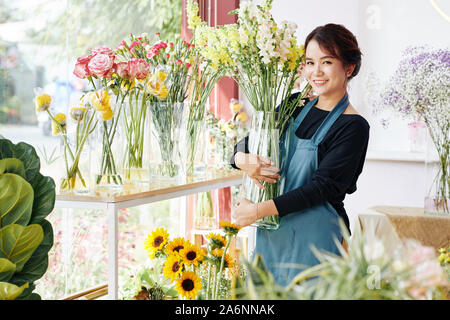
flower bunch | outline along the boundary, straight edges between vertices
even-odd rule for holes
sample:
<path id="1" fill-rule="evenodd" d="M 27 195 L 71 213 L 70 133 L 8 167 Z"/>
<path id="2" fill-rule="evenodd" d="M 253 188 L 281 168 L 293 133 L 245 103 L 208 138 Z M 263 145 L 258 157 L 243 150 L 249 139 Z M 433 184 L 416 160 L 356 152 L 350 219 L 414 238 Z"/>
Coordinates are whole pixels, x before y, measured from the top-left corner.
<path id="1" fill-rule="evenodd" d="M 230 157 L 232 156 L 233 151 L 233 147 L 238 141 L 246 136 L 249 131 L 245 125 L 249 118 L 246 112 L 242 111 L 243 106 L 234 99 L 232 99 L 230 103 L 230 108 L 232 112 L 232 118 L 227 121 L 217 119 L 212 112 L 207 112 L 207 125 L 209 134 L 211 138 L 210 142 L 216 158 L 216 165 L 220 168 L 228 166 Z"/>
<path id="2" fill-rule="evenodd" d="M 404 118 L 415 120 L 423 120 L 427 127 L 430 136 L 437 150 L 439 161 L 439 169 L 436 174 L 435 183 L 435 194 L 431 195 L 436 206 L 446 213 L 450 212 L 450 133 L 450 96 L 448 92 L 448 84 L 450 80 L 450 51 L 446 49 L 431 49 L 425 45 L 421 47 L 409 47 L 403 52 L 403 56 L 397 68 L 385 86 L 373 94 L 371 102 L 377 111 L 388 109 L 396 112 Z"/>
<path id="3" fill-rule="evenodd" d="M 230 243 L 231 237 L 236 235 L 240 227 L 229 223 L 225 223 L 227 229 L 225 231 L 226 237 L 216 233 L 210 233 L 206 236 L 209 241 L 206 248 L 201 248 L 182 237 L 178 237 L 170 240 L 167 230 L 163 228 L 157 228 L 145 239 L 144 246 L 149 255 L 150 259 L 160 259 L 164 260 L 164 265 L 162 269 L 162 273 L 164 277 L 175 283 L 175 288 L 180 296 L 187 299 L 194 299 L 200 296 L 206 299 L 218 297 L 218 285 L 225 270 L 233 267 L 234 263 L 232 258 L 227 252 Z M 208 279 L 202 279 L 199 275 L 205 265 L 208 269 Z M 211 278 L 214 272 L 214 279 Z"/>
<path id="4" fill-rule="evenodd" d="M 97 124 L 97 120 L 95 120 L 95 111 L 86 95 L 80 101 L 81 105 L 71 109 L 69 114 L 76 124 L 76 133 L 74 142 L 70 141 L 67 132 L 67 118 L 65 114 L 61 113 L 54 114 L 50 111 L 51 101 L 51 96 L 44 94 L 37 94 L 35 98 L 35 110 L 38 112 L 47 112 L 52 124 L 52 134 L 56 136 L 60 134 L 64 147 L 65 176 L 62 180 L 60 186 L 60 191 L 64 192 L 74 190 L 76 186 L 77 176 L 83 187 L 86 188 L 87 184 L 82 175 L 79 169 L 79 164 L 81 153 L 89 135 L 95 128 Z"/>

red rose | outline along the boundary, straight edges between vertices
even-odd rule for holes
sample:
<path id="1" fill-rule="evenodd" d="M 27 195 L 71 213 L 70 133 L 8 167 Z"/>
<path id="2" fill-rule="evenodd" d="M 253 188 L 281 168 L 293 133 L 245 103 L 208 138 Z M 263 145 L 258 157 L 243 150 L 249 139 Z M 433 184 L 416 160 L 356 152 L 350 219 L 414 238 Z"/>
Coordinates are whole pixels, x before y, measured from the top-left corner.
<path id="1" fill-rule="evenodd" d="M 114 58 L 110 56 L 107 54 L 103 54 L 99 53 L 92 57 L 88 64 L 88 68 L 91 73 L 95 75 L 100 76 L 102 77 L 110 72 L 110 70 L 113 66 L 114 62 Z"/>

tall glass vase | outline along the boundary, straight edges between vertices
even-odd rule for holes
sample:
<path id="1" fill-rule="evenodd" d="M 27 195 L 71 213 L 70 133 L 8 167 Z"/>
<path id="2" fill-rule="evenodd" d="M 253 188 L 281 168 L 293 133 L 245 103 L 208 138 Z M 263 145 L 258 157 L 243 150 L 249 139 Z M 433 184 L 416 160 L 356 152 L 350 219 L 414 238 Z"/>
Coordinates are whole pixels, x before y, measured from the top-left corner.
<path id="1" fill-rule="evenodd" d="M 144 95 L 131 93 L 125 101 L 122 113 L 123 118 L 121 122 L 122 126 L 121 132 L 125 141 L 123 153 L 123 177 L 127 183 L 136 184 L 148 184 L 149 180 L 149 170 L 148 170 L 150 150 L 149 145 L 149 129 L 146 123 L 148 119 L 148 101 Z"/>
<path id="2" fill-rule="evenodd" d="M 95 188 L 120 189 L 123 187 L 122 167 L 123 154 L 122 133 L 117 129 L 120 115 L 117 110 L 114 117 L 107 121 L 100 120 L 96 127 L 92 145 L 94 151 L 92 155 L 92 176 Z"/>
<path id="3" fill-rule="evenodd" d="M 424 208 L 426 214 L 450 215 L 450 131 L 446 128 L 441 128 L 435 125 L 436 126 L 428 126 L 427 130 L 428 134 L 427 138 L 426 165 L 426 191 Z"/>
<path id="4" fill-rule="evenodd" d="M 180 154 L 182 158 L 183 171 L 186 176 L 194 176 L 204 175 L 206 168 L 206 148 L 207 144 L 206 135 L 206 111 L 205 106 L 191 105 L 186 105 L 182 121 L 182 134 L 180 146 Z"/>
<path id="5" fill-rule="evenodd" d="M 276 167 L 280 167 L 279 131 L 276 127 L 276 112 L 271 112 L 258 111 L 253 114 L 249 136 L 249 153 L 256 154 L 272 161 Z M 270 200 L 280 194 L 280 189 L 281 179 L 275 184 L 262 182 L 266 189 L 261 189 L 246 175 L 244 175 L 243 182 L 246 198 L 250 201 L 255 203 Z M 274 215 L 257 220 L 253 225 L 261 228 L 270 229 L 278 229 L 279 225 L 279 215 Z"/>
<path id="6" fill-rule="evenodd" d="M 150 130 L 150 143 L 151 149 L 149 163 L 150 181 L 175 181 L 182 179 L 182 170 L 179 144 L 182 127 L 182 121 L 185 103 L 157 102 L 152 102 L 149 106 L 150 111 L 148 123 Z"/>

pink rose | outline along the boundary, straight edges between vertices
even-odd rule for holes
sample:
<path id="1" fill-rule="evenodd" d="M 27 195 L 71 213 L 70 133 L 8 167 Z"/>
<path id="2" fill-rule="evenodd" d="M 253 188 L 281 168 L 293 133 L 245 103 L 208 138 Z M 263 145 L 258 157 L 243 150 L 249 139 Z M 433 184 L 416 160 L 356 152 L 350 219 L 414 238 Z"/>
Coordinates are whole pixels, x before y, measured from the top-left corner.
<path id="1" fill-rule="evenodd" d="M 96 55 L 92 57 L 88 64 L 88 68 L 91 73 L 98 76 L 103 76 L 108 73 L 113 66 L 114 62 L 114 58 L 106 54 L 96 54 Z"/>
<path id="2" fill-rule="evenodd" d="M 150 71 L 150 67 L 148 63 L 143 59 L 132 58 L 128 63 L 129 73 L 132 77 L 134 77 L 138 79 L 142 79 L 146 77 L 149 73 Z"/>
<path id="3" fill-rule="evenodd" d="M 130 79 L 129 69 L 128 64 L 128 62 L 118 62 L 116 66 L 116 71 L 120 78 Z"/>
<path id="4" fill-rule="evenodd" d="M 92 55 L 101 54 L 105 54 L 110 56 L 111 57 L 115 56 L 112 50 L 112 49 L 106 46 L 99 46 L 90 50 Z"/>
<path id="5" fill-rule="evenodd" d="M 90 61 L 92 57 L 92 55 L 88 55 L 90 56 L 83 56 L 77 59 L 73 73 L 74 73 L 74 75 L 81 79 L 84 79 L 88 77 L 93 76 L 88 68 L 88 64 Z"/>

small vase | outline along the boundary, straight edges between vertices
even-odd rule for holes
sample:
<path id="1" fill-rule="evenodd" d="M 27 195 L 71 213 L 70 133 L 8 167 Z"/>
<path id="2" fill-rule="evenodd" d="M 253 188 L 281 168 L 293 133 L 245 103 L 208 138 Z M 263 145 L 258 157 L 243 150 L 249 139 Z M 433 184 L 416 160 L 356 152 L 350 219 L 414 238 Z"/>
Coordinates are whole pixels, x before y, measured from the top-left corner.
<path id="1" fill-rule="evenodd" d="M 196 210 L 194 218 L 194 228 L 199 229 L 209 229 L 209 230 L 217 228 L 217 217 L 213 208 L 211 197 L 211 192 L 204 192 L 202 193 L 198 193 L 196 199 L 194 206 Z"/>
<path id="2" fill-rule="evenodd" d="M 92 169 L 93 174 L 92 178 L 96 189 L 121 189 L 123 186 L 122 168 L 123 152 L 123 147 L 121 133 L 118 129 L 118 125 L 120 114 L 118 108 L 116 108 L 114 117 L 107 121 L 100 120 L 98 123 L 93 136 L 93 140 Z"/>
<path id="3" fill-rule="evenodd" d="M 90 192 L 90 182 L 89 178 L 90 170 L 90 158 L 89 141 L 87 140 L 84 145 L 77 154 L 76 150 L 75 139 L 65 133 L 60 135 L 61 139 L 60 150 L 61 155 L 59 161 L 63 162 L 62 166 L 64 169 L 64 173 L 60 179 L 59 188 L 59 193 L 62 194 L 70 193 L 79 194 L 85 194 Z"/>
<path id="4" fill-rule="evenodd" d="M 426 192 L 424 206 L 424 210 L 426 214 L 445 215 L 450 215 L 450 132 L 439 128 L 428 128 L 427 132 L 426 155 Z"/>
<path id="5" fill-rule="evenodd" d="M 122 147 L 124 147 L 123 154 L 123 176 L 124 182 L 139 185 L 145 185 L 149 183 L 149 169 L 148 171 L 150 152 L 150 147 L 148 121 L 149 114 L 148 107 L 148 102 L 145 97 L 138 94 L 130 94 L 124 103 L 123 107 L 121 125 L 121 132 L 124 142 Z"/>
<path id="6" fill-rule="evenodd" d="M 152 102 L 149 106 L 150 111 L 148 120 L 148 124 L 150 135 L 150 145 L 151 149 L 149 163 L 149 169 L 150 181 L 176 181 L 182 179 L 182 172 L 181 157 L 179 145 L 182 127 L 182 119 L 185 105 L 182 103 L 158 102 Z"/>
<path id="7" fill-rule="evenodd" d="M 251 127 L 249 137 L 249 152 L 252 154 L 257 154 L 273 162 L 275 167 L 279 167 L 280 163 L 279 134 L 279 130 L 275 128 L 276 112 L 271 112 L 256 111 L 253 115 L 251 123 Z M 276 184 L 262 182 L 266 189 L 261 189 L 246 175 L 244 175 L 243 182 L 247 199 L 254 203 L 270 200 L 279 195 L 280 191 L 281 178 Z M 257 220 L 253 225 L 265 229 L 278 229 L 279 225 L 279 215 L 274 215 Z"/>

